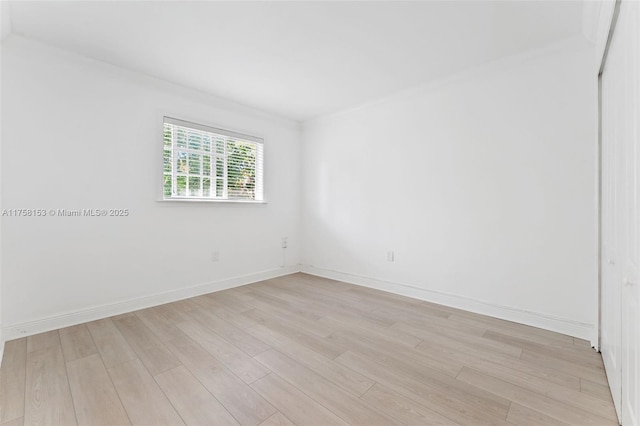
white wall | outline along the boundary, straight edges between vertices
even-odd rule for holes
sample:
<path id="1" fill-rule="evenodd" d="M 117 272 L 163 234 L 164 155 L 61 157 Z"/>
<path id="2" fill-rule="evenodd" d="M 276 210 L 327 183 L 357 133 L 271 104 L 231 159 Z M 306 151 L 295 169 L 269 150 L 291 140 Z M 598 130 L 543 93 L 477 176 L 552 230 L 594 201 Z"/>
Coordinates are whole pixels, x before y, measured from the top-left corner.
<path id="1" fill-rule="evenodd" d="M 4 44 L 4 40 L 10 35 L 11 29 L 11 22 L 9 6 L 8 2 L 0 2 L 0 82 L 2 78 L 2 58 L 3 52 L 2 47 Z M 0 247 L 0 362 L 2 361 L 4 348 L 5 338 L 2 327 L 3 323 L 2 300 L 2 292 L 1 267 L 2 263 L 1 258 L 1 244 Z M 0 212 L 2 209 L 2 195 L 0 191 Z M 1 161 L 0 159 L 0 189 L 1 187 Z M 2 134 L 1 125 L 0 121 L 0 135 Z M 0 225 L 0 242 L 1 240 L 1 227 Z M 0 117 L 1 115 L 1 101 L 0 103 Z M 0 152 L 1 150 L 1 136 L 0 138 Z M 1 95 L 2 88 L 0 84 L 0 93 Z"/>
<path id="2" fill-rule="evenodd" d="M 0 1 L 0 40 L 4 40 L 10 34 L 12 29 L 10 11 L 10 6 L 8 1 Z"/>
<path id="3" fill-rule="evenodd" d="M 127 218 L 55 217 L 33 218 L 2 217 L 2 269 L 4 326 L 12 338 L 21 331 L 32 332 L 161 301 L 288 272 L 298 269 L 300 240 L 299 155 L 299 124 L 240 106 L 41 45 L 14 35 L 2 43 L 2 201 L 4 209 L 31 208 L 58 209 L 97 208 L 128 208 L 131 213 Z M 240 205 L 203 203 L 164 203 L 156 201 L 161 193 L 162 158 L 161 147 L 163 114 L 265 137 L 265 186 L 267 205 Z M 281 268 L 283 257 L 281 237 L 290 238 L 285 268 Z M 211 260 L 213 250 L 220 252 L 220 261 L 214 264 Z M 152 296 L 170 292 L 165 298 Z"/>
<path id="4" fill-rule="evenodd" d="M 596 301 L 595 164 L 594 133 L 593 48 L 578 37 L 540 51 L 505 60 L 473 72 L 362 107 L 303 124 L 303 270 L 394 291 L 548 328 L 586 338 L 592 338 Z M 395 262 L 385 261 L 389 250 L 395 251 Z"/>

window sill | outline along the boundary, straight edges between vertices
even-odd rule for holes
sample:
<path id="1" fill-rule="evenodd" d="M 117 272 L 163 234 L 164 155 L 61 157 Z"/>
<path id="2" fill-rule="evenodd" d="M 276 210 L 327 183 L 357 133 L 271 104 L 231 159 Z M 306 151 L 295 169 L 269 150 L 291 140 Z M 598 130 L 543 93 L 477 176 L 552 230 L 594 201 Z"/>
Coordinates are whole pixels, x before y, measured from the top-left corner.
<path id="1" fill-rule="evenodd" d="M 174 199 L 159 199 L 155 201 L 161 204 L 165 203 L 170 204 L 178 203 L 177 204 L 218 204 L 241 205 L 262 205 L 267 204 L 267 201 L 235 200 L 225 200 L 203 199 L 191 198 L 193 199 L 183 198 L 185 199 L 176 198 Z"/>

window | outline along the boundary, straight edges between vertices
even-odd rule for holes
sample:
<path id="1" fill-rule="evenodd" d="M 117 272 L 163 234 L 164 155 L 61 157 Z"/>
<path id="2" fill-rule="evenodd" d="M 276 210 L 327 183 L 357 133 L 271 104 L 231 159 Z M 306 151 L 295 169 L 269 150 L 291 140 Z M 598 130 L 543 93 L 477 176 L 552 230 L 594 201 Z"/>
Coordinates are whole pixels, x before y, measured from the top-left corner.
<path id="1" fill-rule="evenodd" d="M 168 200 L 182 199 L 244 201 L 263 201 L 263 139 L 165 117 L 164 122 L 164 166 L 163 199 Z"/>

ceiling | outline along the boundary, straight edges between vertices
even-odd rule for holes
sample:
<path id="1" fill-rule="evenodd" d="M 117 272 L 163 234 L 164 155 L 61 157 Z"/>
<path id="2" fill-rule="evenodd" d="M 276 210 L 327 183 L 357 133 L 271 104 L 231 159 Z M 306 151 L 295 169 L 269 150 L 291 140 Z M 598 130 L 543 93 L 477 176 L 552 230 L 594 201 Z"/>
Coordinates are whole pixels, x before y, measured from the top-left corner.
<path id="1" fill-rule="evenodd" d="M 543 46 L 582 32 L 582 1 L 475 1 L 364 2 L 233 2 L 139 1 L 120 2 L 84 1 L 10 2 L 12 32 L 99 60 L 176 83 L 298 121 L 302 121 L 373 100 L 506 56 Z"/>

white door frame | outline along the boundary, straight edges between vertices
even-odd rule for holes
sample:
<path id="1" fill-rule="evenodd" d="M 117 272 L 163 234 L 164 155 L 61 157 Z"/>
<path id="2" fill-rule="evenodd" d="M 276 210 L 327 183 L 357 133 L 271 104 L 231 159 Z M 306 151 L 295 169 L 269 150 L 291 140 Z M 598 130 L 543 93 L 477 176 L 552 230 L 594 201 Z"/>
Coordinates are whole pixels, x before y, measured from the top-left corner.
<path id="1" fill-rule="evenodd" d="M 603 75 L 620 11 L 621 0 L 616 0 L 613 11 L 605 45 L 597 76 L 597 87 L 598 115 L 597 120 L 598 130 L 597 149 L 598 185 L 597 183 L 598 225 L 597 238 L 598 248 L 597 252 L 598 270 L 598 294 L 597 326 L 596 341 L 594 347 L 600 353 L 602 348 L 603 312 L 603 247 L 603 230 L 604 226 L 603 219 L 603 181 L 604 177 L 603 172 L 604 167 L 603 146 Z M 621 399 L 615 405 L 617 417 L 619 422 L 621 421 Z M 614 400 L 616 399 L 610 384 L 609 386 Z M 607 360 L 603 358 L 605 365 Z"/>
<path id="2" fill-rule="evenodd" d="M 598 186 L 597 190 L 598 220 L 597 240 L 598 266 L 598 293 L 597 298 L 598 302 L 597 321 L 596 320 L 597 328 L 596 339 L 594 347 L 600 353 L 601 331 L 601 319 L 602 273 L 602 179 L 602 85 L 602 75 L 605 67 L 606 61 L 620 11 L 621 0 L 616 0 L 612 16 L 606 43 L 597 76 L 598 104 L 598 115 L 597 119 L 598 131 L 597 140 L 598 160 Z"/>

